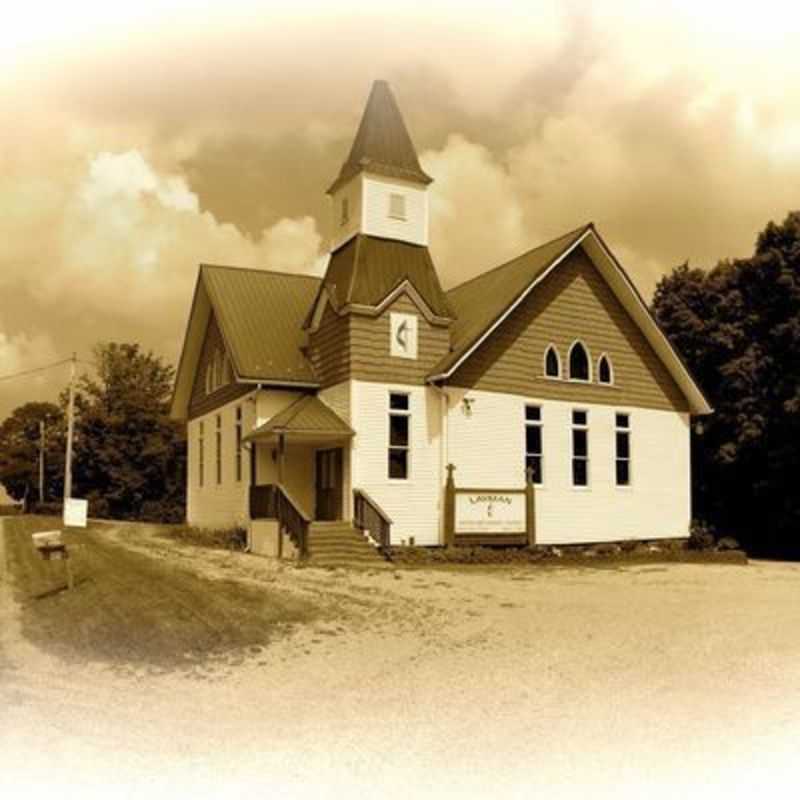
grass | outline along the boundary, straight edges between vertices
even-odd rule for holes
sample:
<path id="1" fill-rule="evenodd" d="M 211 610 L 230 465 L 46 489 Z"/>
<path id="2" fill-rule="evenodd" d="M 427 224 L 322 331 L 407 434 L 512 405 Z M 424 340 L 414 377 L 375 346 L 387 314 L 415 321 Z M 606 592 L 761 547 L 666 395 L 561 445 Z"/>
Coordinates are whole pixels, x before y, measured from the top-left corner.
<path id="1" fill-rule="evenodd" d="M 20 608 L 23 634 L 35 645 L 69 662 L 100 661 L 120 665 L 146 665 L 168 668 L 196 665 L 210 659 L 262 648 L 288 624 L 307 622 L 317 617 L 317 609 L 309 603 L 265 587 L 256 587 L 231 580 L 214 580 L 188 571 L 163 558 L 154 558 L 130 550 L 108 539 L 109 524 L 91 525 L 84 531 L 69 530 L 64 537 L 70 552 L 76 588 L 66 592 L 64 562 L 43 560 L 32 545 L 31 533 L 59 527 L 59 519 L 35 517 L 15 517 L 3 522 L 7 567 Z"/>
<path id="2" fill-rule="evenodd" d="M 242 551 L 246 548 L 246 532 L 243 528 L 213 529 L 200 528 L 182 525 L 174 526 L 160 526 L 158 535 L 164 538 L 172 539 L 183 543 L 206 548 Z"/>

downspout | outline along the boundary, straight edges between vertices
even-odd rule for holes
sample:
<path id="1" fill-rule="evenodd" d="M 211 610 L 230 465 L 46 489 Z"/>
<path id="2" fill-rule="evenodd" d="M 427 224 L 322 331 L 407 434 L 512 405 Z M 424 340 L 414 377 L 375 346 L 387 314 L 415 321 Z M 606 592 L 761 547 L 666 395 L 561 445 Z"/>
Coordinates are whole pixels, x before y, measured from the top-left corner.
<path id="1" fill-rule="evenodd" d="M 439 537 L 441 545 L 446 542 L 445 529 L 445 490 L 448 456 L 448 423 L 449 397 L 444 387 L 431 382 L 431 387 L 436 391 L 440 399 L 440 452 L 439 505 Z"/>

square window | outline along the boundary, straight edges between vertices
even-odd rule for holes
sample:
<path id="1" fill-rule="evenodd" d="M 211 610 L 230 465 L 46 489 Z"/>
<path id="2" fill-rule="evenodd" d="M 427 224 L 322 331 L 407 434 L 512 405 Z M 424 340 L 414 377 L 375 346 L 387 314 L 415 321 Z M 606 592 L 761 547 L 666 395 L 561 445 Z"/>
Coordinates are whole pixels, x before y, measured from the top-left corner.
<path id="1" fill-rule="evenodd" d="M 531 467 L 532 473 L 533 483 L 537 484 L 541 484 L 543 480 L 542 469 L 542 457 L 539 455 L 526 455 L 526 470 Z"/>
<path id="2" fill-rule="evenodd" d="M 588 453 L 588 440 L 587 431 L 582 429 L 573 429 L 573 453 L 574 457 L 587 457 Z"/>
<path id="3" fill-rule="evenodd" d="M 574 458 L 572 462 L 573 481 L 573 485 L 578 486 L 588 486 L 588 462 L 584 459 L 580 459 Z"/>
<path id="4" fill-rule="evenodd" d="M 628 460 L 616 460 L 616 483 L 620 486 L 628 486 L 630 483 L 630 464 Z"/>
<path id="5" fill-rule="evenodd" d="M 625 413 L 617 413 L 615 416 L 616 423 L 616 427 L 621 428 L 629 428 L 630 425 L 629 414 Z"/>
<path id="6" fill-rule="evenodd" d="M 588 412 L 584 410 L 572 410 L 572 421 L 574 425 L 586 425 L 588 421 Z"/>
<path id="7" fill-rule="evenodd" d="M 525 410 L 526 420 L 529 421 L 541 421 L 541 408 L 538 406 L 526 406 Z"/>
<path id="8" fill-rule="evenodd" d="M 389 478 L 394 479 L 407 479 L 408 475 L 408 450 L 400 449 L 390 449 L 388 458 Z"/>
<path id="9" fill-rule="evenodd" d="M 409 395 L 404 393 L 390 393 L 390 409 L 408 411 L 409 409 Z"/>
<path id="10" fill-rule="evenodd" d="M 409 443 L 409 417 L 404 415 L 390 415 L 390 447 L 408 447 Z"/>
<path id="11" fill-rule="evenodd" d="M 526 451 L 530 454 L 540 454 L 542 450 L 542 432 L 540 426 L 531 425 L 526 427 Z"/>

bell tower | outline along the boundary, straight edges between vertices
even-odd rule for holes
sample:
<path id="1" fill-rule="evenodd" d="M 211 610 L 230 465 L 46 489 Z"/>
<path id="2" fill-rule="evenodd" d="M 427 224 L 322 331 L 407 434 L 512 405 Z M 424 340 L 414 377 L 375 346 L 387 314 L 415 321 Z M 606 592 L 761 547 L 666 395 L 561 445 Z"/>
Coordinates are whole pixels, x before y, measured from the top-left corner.
<path id="1" fill-rule="evenodd" d="M 387 81 L 374 81 L 352 148 L 336 179 L 327 191 L 332 203 L 331 234 L 331 250 L 335 251 L 354 236 L 362 234 L 423 246 L 428 246 L 428 187 L 433 180 L 421 168 L 415 149 L 393 94 Z"/>

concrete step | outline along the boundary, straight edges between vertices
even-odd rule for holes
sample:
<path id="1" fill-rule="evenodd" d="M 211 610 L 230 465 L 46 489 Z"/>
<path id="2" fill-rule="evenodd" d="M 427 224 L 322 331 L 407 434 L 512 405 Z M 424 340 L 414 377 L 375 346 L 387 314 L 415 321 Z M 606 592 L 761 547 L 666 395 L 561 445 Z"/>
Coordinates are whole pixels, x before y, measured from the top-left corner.
<path id="1" fill-rule="evenodd" d="M 366 566 L 382 566 L 388 563 L 379 551 L 371 544 L 362 531 L 345 521 L 336 521 L 332 522 L 313 522 L 309 530 L 309 560 L 312 565 L 329 567 Z"/>

